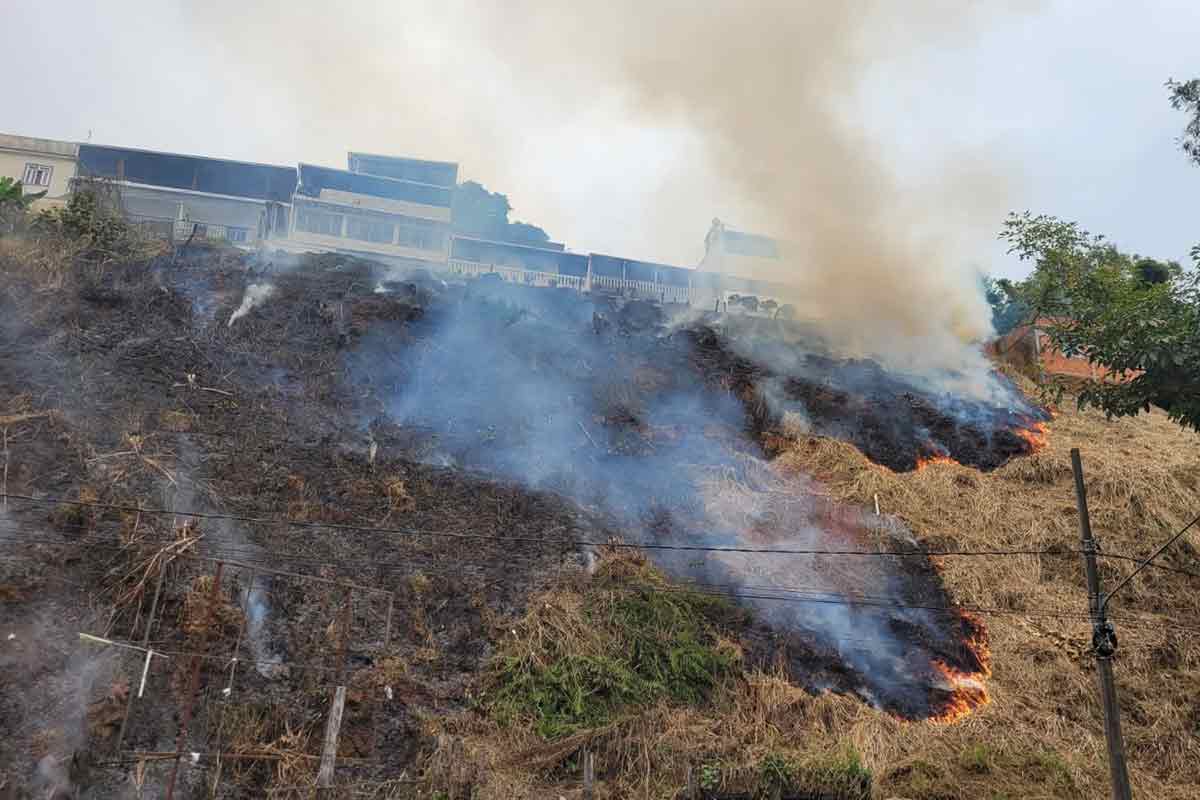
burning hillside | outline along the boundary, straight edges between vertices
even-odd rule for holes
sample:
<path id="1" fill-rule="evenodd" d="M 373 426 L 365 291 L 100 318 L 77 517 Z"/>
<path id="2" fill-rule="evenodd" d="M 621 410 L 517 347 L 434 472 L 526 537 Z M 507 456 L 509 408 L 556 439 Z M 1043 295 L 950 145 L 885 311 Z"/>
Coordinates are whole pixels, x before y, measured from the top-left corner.
<path id="1" fill-rule="evenodd" d="M 924 454 L 942 448 L 960 461 L 991 468 L 1034 446 L 1018 432 L 1038 417 L 1013 391 L 1011 408 L 933 391 L 914 378 L 796 346 L 804 332 L 787 324 L 702 316 L 672 323 L 655 305 L 583 297 L 565 290 L 391 279 L 369 265 L 322 258 L 290 271 L 246 276 L 242 264 L 203 254 L 170 271 L 165 260 L 89 283 L 55 304 L 10 280 L 9 304 L 26 297 L 27 312 L 6 317 L 5 403 L 57 407 L 39 448 L 25 450 L 9 481 L 12 493 L 113 503 L 113 511 L 48 512 L 45 505 L 13 503 L 10 534 L 43 536 L 56 547 L 123 547 L 139 553 L 167 543 L 178 552 L 404 589 L 417 628 L 392 646 L 407 654 L 436 640 L 452 654 L 454 679 L 430 662 L 406 676 L 414 705 L 447 702 L 479 670 L 491 648 L 489 615 L 518 613 L 531 590 L 580 559 L 580 542 L 648 542 L 655 563 L 688 591 L 732 599 L 752 614 L 736 631 L 749 664 L 779 664 L 798 687 L 854 696 L 899 718 L 949 720 L 986 701 L 987 635 L 981 623 L 955 608 L 935 567 L 900 523 L 833 500 L 822 484 L 771 463 L 771 443 L 806 430 L 844 438 L 887 467 L 912 470 Z M 199 592 L 224 585 L 232 621 L 243 605 L 245 643 L 258 668 L 239 677 L 246 690 L 274 695 L 311 685 L 311 672 L 286 665 L 322 658 L 331 633 L 313 639 L 300 621 L 315 619 L 337 631 L 338 598 L 286 589 L 282 579 L 240 573 L 220 584 L 194 566 L 173 568 L 186 592 L 163 601 L 186 618 Z M 123 585 L 109 625 L 137 627 L 150 587 L 146 578 Z M 134 745 L 144 751 L 174 747 L 171 719 L 149 716 L 133 728 Z M 367 680 L 390 657 L 375 638 L 350 649 L 352 680 Z M 128 509 L 164 508 L 223 515 L 173 527 Z M 353 732 L 368 753 L 410 723 L 394 722 L 387 732 L 365 723 Z M 212 645 L 187 626 L 159 634 L 179 651 Z M 788 342 L 792 360 L 754 354 L 774 337 Z M 192 750 L 209 747 L 200 732 L 217 721 L 203 714 L 189 735 Z M 351 628 L 368 630 L 370 607 L 354 608 Z M 52 482 L 41 459 L 64 464 Z M 397 538 L 396 526 L 435 534 Z M 61 373 L 41 369 L 48 357 L 65 366 Z M 231 621 L 216 636 L 237 632 Z"/>
<path id="2" fill-rule="evenodd" d="M 876 364 L 798 350 L 798 329 L 762 321 L 699 317 L 669 326 L 658 308 L 642 302 L 585 299 L 570 291 L 541 290 L 484 283 L 460 290 L 432 290 L 418 320 L 376 323 L 345 355 L 352 382 L 362 391 L 361 424 L 385 451 L 400 447 L 430 463 L 472 470 L 557 493 L 614 515 L 632 538 L 670 547 L 837 550 L 918 549 L 900 525 L 833 504 L 811 480 L 783 477 L 766 461 L 763 446 L 798 409 L 815 431 L 848 439 L 887 467 L 912 470 L 925 453 L 943 452 L 988 469 L 1032 448 L 1020 432 L 1041 416 L 1002 378 L 993 378 L 1006 406 L 922 390 L 916 378 L 893 375 Z M 983 627 L 953 611 L 934 570 L 911 557 L 860 558 L 850 563 L 819 556 L 776 556 L 769 560 L 722 551 L 702 560 L 655 551 L 656 560 L 674 577 L 735 593 L 788 640 L 781 655 L 802 685 L 851 692 L 907 718 L 944 717 L 987 698 L 979 682 L 987 671 Z M 789 362 L 778 356 L 790 336 Z"/>

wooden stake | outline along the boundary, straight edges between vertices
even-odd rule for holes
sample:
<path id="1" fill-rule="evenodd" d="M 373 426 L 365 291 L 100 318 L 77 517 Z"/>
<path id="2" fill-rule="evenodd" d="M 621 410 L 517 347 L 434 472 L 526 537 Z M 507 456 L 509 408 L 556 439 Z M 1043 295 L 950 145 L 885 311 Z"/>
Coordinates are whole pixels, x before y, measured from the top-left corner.
<path id="1" fill-rule="evenodd" d="M 386 614 L 383 648 L 385 658 L 390 647 L 390 643 L 395 596 L 394 592 L 389 595 Z"/>
<path id="2" fill-rule="evenodd" d="M 352 623 L 352 590 L 348 588 L 345 593 L 345 598 L 340 626 L 337 659 L 338 679 L 340 684 L 345 682 L 347 651 L 347 646 L 349 635 L 349 630 Z"/>
<path id="3" fill-rule="evenodd" d="M 142 646 L 148 648 L 148 643 L 154 624 L 167 565 L 163 563 L 160 567 L 157 578 L 149 616 L 146 621 L 144 633 L 142 639 Z M 122 720 L 114 752 L 119 755 L 125 738 L 129 718 L 134 698 L 131 691 L 127 698 L 126 708 Z"/>
<path id="4" fill-rule="evenodd" d="M 0 488 L 0 494 L 3 494 L 3 507 L 6 512 L 8 509 L 8 483 L 9 461 L 8 434 L 8 427 L 3 427 L 3 454 L 4 456 L 2 488 Z"/>
<path id="5" fill-rule="evenodd" d="M 240 646 L 248 621 L 248 612 L 250 596 L 253 591 L 256 571 L 252 568 L 249 573 L 249 579 L 242 601 L 242 614 L 230 664 L 230 672 L 228 682 L 223 694 L 226 701 L 231 700 L 235 675 L 239 659 Z M 228 706 L 227 702 L 221 705 L 220 719 L 216 739 L 216 748 L 217 753 L 216 764 L 210 788 L 210 798 L 216 798 L 221 779 L 223 768 L 223 760 L 221 756 L 221 747 L 223 735 L 225 713 Z"/>
<path id="6" fill-rule="evenodd" d="M 585 747 L 583 751 L 582 761 L 583 773 L 583 800 L 594 800 L 594 766 L 593 755 L 589 748 Z"/>
<path id="7" fill-rule="evenodd" d="M 324 789 L 332 788 L 332 784 L 337 753 L 337 748 L 346 692 L 345 686 L 338 686 L 335 691 L 333 702 L 329 715 L 325 733 L 323 750 L 317 780 L 317 787 Z"/>
<path id="8" fill-rule="evenodd" d="M 177 737 L 176 755 L 167 787 L 166 800 L 173 800 L 180 762 L 186 742 L 188 729 L 193 713 L 196 693 L 199 687 L 200 670 L 202 657 L 198 652 L 193 658 L 188 686 L 184 700 L 184 705 Z M 215 606 L 219 593 L 224 563 L 218 562 L 216 567 L 209 598 L 208 610 L 210 618 L 208 622 L 209 626 L 215 624 Z M 204 641 L 207 645 L 207 627 Z"/>

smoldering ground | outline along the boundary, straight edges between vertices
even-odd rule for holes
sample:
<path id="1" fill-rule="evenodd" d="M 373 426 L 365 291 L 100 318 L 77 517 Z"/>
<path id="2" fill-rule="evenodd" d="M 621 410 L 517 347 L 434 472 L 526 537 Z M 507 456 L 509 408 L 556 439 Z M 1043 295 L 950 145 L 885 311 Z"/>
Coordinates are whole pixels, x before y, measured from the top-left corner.
<path id="1" fill-rule="evenodd" d="M 361 421 L 376 442 L 399 443 L 433 463 L 479 471 L 532 488 L 557 492 L 617 516 L 633 539 L 699 547 L 836 550 L 870 548 L 880 542 L 912 547 L 895 523 L 832 505 L 809 480 L 785 477 L 763 460 L 759 444 L 747 430 L 747 413 L 741 400 L 695 366 L 696 351 L 688 332 L 668 329 L 654 307 L 582 298 L 571 290 L 531 289 L 482 282 L 459 304 L 431 304 L 421 321 L 402 330 L 377 325 L 345 357 L 351 381 L 369 399 Z M 797 680 L 859 692 L 888 708 L 916 718 L 938 713 L 938 698 L 929 694 L 938 674 L 932 662 L 949 660 L 971 673 L 980 667 L 962 647 L 958 617 L 895 607 L 914 601 L 945 603 L 934 581 L 924 587 L 902 564 L 865 559 L 833 569 L 816 557 L 775 558 L 765 570 L 760 560 L 737 554 L 662 551 L 655 556 L 676 577 L 739 595 L 785 635 L 800 634 L 804 653 L 816 648 L 840 669 L 818 676 L 799 658 Z"/>

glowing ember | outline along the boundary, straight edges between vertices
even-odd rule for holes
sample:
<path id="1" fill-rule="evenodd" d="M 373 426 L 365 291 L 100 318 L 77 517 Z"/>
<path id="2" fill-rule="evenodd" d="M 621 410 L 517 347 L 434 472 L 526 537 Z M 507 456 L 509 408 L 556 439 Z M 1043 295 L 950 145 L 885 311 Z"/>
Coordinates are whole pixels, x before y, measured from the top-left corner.
<path id="1" fill-rule="evenodd" d="M 1013 429 L 1015 434 L 1029 443 L 1031 453 L 1042 449 L 1046 444 L 1048 431 L 1045 423 L 1033 420 L 1029 420 L 1024 427 Z"/>
<path id="2" fill-rule="evenodd" d="M 980 674 L 985 678 L 991 676 L 991 654 L 987 642 L 986 629 L 982 620 L 975 614 L 965 611 L 959 611 L 959 616 L 965 628 L 969 629 L 971 632 L 965 636 L 966 645 L 975 657 L 980 667 Z"/>
<path id="3" fill-rule="evenodd" d="M 944 684 L 935 688 L 949 690 L 949 699 L 941 712 L 930 719 L 936 722 L 947 723 L 956 721 L 973 710 L 989 703 L 990 697 L 982 680 L 988 673 L 970 673 L 959 671 L 935 659 L 934 666 L 941 674 Z"/>
<path id="4" fill-rule="evenodd" d="M 915 470 L 920 470 L 932 464 L 956 464 L 960 463 L 948 456 L 940 455 L 935 455 L 931 456 L 917 456 Z"/>
<path id="5" fill-rule="evenodd" d="M 983 681 L 991 675 L 990 663 L 991 655 L 987 644 L 986 631 L 982 620 L 968 612 L 959 612 L 964 631 L 964 645 L 978 665 L 978 671 L 971 672 L 956 668 L 939 659 L 934 659 L 932 663 L 942 681 L 933 688 L 949 692 L 949 696 L 939 713 L 930 718 L 937 722 L 950 723 L 991 701 Z"/>

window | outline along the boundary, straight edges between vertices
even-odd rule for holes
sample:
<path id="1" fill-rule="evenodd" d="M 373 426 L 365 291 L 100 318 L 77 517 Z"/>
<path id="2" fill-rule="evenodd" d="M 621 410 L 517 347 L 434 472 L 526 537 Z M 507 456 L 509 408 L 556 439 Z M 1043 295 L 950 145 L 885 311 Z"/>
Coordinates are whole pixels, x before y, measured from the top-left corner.
<path id="1" fill-rule="evenodd" d="M 31 163 L 27 163 L 25 167 L 24 176 L 22 181 L 23 185 L 28 186 L 49 187 L 53 170 L 53 166 Z"/>
<path id="2" fill-rule="evenodd" d="M 301 231 L 330 236 L 341 236 L 343 217 L 342 215 L 306 208 L 299 208 L 296 213 L 296 228 Z"/>
<path id="3" fill-rule="evenodd" d="M 346 233 L 347 237 L 370 242 L 392 244 L 394 236 L 395 227 L 392 223 L 363 217 L 348 217 L 346 227 Z"/>
<path id="4" fill-rule="evenodd" d="M 398 243 L 403 246 L 427 250 L 441 250 L 444 242 L 443 232 L 437 223 L 413 218 L 401 218 L 399 225 L 399 238 Z"/>
<path id="5" fill-rule="evenodd" d="M 226 227 L 226 237 L 229 242 L 240 243 L 246 242 L 248 237 L 248 229 L 236 227 Z"/>

